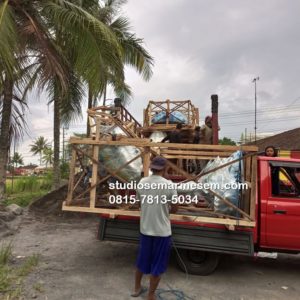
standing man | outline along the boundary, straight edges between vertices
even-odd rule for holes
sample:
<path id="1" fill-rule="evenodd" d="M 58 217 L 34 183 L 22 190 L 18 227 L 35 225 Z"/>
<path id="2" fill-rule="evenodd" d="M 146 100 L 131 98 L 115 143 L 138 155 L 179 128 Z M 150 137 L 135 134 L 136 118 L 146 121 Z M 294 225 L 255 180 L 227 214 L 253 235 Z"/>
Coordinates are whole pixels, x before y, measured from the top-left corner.
<path id="1" fill-rule="evenodd" d="M 143 274 L 150 274 L 150 283 L 147 300 L 156 300 L 155 293 L 162 274 L 166 271 L 168 263 L 171 247 L 171 224 L 169 218 L 169 212 L 174 213 L 178 210 L 175 204 L 170 204 L 172 200 L 176 200 L 177 194 L 176 190 L 172 189 L 168 189 L 168 185 L 173 183 L 163 177 L 165 173 L 167 160 L 162 157 L 155 157 L 150 164 L 150 168 L 153 174 L 151 176 L 142 178 L 140 183 L 144 186 L 137 190 L 137 198 L 140 202 L 141 206 L 140 231 L 140 246 L 136 265 L 135 282 L 135 290 L 131 297 L 137 297 L 146 291 L 141 285 Z M 161 184 L 165 187 L 153 189 L 146 189 L 145 187 Z"/>
<path id="2" fill-rule="evenodd" d="M 182 125 L 183 124 L 179 123 L 176 125 L 176 129 L 171 131 L 161 142 L 163 143 L 167 141 L 169 141 L 171 143 L 182 143 Z"/>
<path id="3" fill-rule="evenodd" d="M 175 130 L 173 130 L 169 133 L 167 135 L 161 142 L 163 143 L 167 141 L 168 141 L 171 143 L 182 143 L 182 124 L 180 123 L 178 123 Z M 182 166 L 182 159 L 170 159 L 170 162 L 174 163 L 176 165 L 181 168 Z M 169 168 L 168 168 L 167 173 L 171 173 L 173 169 Z"/>
<path id="4" fill-rule="evenodd" d="M 205 123 L 201 128 L 201 144 L 213 144 L 213 139 L 212 122 L 212 117 L 208 116 L 207 115 L 205 119 Z"/>

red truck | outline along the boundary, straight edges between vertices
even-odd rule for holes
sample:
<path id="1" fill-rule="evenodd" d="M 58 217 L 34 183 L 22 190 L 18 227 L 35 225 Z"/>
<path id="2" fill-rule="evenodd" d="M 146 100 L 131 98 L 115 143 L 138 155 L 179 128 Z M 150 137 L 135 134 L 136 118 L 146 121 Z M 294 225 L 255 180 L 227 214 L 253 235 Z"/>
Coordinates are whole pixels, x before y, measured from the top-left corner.
<path id="1" fill-rule="evenodd" d="M 172 222 L 173 246 L 177 248 L 179 252 L 178 263 L 181 268 L 191 274 L 207 275 L 213 272 L 217 267 L 221 254 L 228 254 L 254 256 L 258 251 L 271 252 L 300 253 L 300 160 L 296 159 L 277 157 L 258 157 L 256 212 L 256 224 L 254 228 L 236 226 L 232 231 L 223 225 L 185 222 Z M 139 218 L 120 216 L 115 219 L 110 219 L 102 215 L 100 219 L 98 234 L 100 240 L 131 242 L 138 242 L 139 234 Z"/>

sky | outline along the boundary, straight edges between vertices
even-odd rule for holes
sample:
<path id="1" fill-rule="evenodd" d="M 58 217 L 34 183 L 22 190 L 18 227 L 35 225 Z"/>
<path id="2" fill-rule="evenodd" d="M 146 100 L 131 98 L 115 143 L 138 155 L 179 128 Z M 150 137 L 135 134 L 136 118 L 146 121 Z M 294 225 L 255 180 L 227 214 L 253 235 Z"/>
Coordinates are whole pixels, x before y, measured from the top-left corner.
<path id="1" fill-rule="evenodd" d="M 300 1 L 296 0 L 242 0 L 129 0 L 121 12 L 130 19 L 132 30 L 139 37 L 144 39 L 144 45 L 154 58 L 153 76 L 149 82 L 145 82 L 132 68 L 126 68 L 126 80 L 133 90 L 133 97 L 128 107 L 130 111 L 138 120 L 142 121 L 142 113 L 149 100 L 190 100 L 200 110 L 200 124 L 211 111 L 211 94 L 219 94 L 219 111 L 220 137 L 227 137 L 240 142 L 242 132 L 254 134 L 254 78 L 259 77 L 257 81 L 257 135 L 272 134 L 299 127 L 300 113 Z M 31 155 L 29 146 L 35 138 L 42 135 L 52 142 L 52 106 L 48 107 L 46 94 L 37 95 L 33 93 L 30 98 L 30 113 L 27 119 L 29 136 L 25 136 L 23 142 L 15 149 L 23 154 L 25 163 L 38 163 L 38 158 Z M 85 126 L 86 102 L 82 110 L 84 117 L 73 124 L 65 132 L 67 138 L 75 132 L 84 132 Z M 113 92 L 109 91 L 108 98 L 114 98 Z"/>

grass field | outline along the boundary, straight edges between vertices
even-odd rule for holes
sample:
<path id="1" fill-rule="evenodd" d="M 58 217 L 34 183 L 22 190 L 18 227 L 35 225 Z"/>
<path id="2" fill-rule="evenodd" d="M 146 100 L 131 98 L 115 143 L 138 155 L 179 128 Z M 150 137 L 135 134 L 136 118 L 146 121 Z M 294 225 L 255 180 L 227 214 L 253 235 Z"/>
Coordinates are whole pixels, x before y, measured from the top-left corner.
<path id="1" fill-rule="evenodd" d="M 35 199 L 40 197 L 44 195 L 51 190 L 52 177 L 51 173 L 41 176 L 20 176 L 12 178 L 7 178 L 6 184 L 6 188 L 7 198 L 4 204 L 8 205 L 14 203 L 20 206 L 24 207 L 28 205 Z"/>

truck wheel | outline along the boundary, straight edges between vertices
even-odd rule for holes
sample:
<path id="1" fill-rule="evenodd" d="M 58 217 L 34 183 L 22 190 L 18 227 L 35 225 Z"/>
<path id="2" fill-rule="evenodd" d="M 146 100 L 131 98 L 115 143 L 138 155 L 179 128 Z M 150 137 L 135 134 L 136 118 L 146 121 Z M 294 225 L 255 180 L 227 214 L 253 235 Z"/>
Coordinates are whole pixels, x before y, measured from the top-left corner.
<path id="1" fill-rule="evenodd" d="M 189 274 L 206 276 L 214 272 L 214 271 L 218 265 L 219 259 L 219 254 L 210 252 L 192 250 L 184 249 L 178 249 L 179 254 L 181 258 L 179 258 L 177 253 L 177 262 L 181 270 Z"/>

